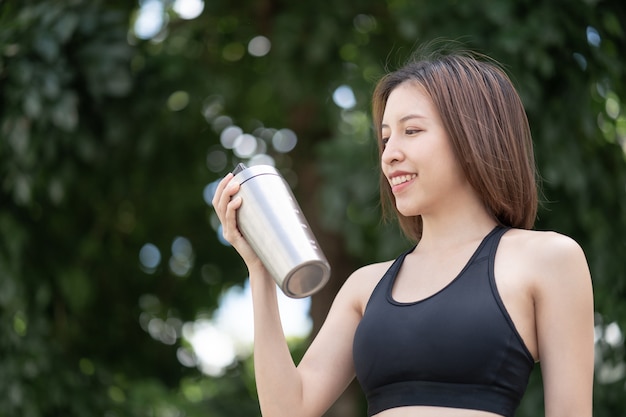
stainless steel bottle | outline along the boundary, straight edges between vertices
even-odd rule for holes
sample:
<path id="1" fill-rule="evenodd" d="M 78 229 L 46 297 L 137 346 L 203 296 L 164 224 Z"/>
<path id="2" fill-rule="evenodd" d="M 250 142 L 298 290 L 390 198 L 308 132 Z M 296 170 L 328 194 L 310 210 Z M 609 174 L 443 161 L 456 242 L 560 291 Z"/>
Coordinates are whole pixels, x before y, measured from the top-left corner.
<path id="1" fill-rule="evenodd" d="M 237 213 L 238 228 L 261 260 L 283 292 L 291 298 L 302 298 L 313 294 L 321 289 L 330 278 L 330 266 L 319 245 L 290 188 L 284 179 L 274 167 L 267 165 L 259 165 L 248 167 L 240 164 L 234 172 L 234 180 L 240 184 L 240 190 L 234 195 L 242 197 L 242 204 Z"/>

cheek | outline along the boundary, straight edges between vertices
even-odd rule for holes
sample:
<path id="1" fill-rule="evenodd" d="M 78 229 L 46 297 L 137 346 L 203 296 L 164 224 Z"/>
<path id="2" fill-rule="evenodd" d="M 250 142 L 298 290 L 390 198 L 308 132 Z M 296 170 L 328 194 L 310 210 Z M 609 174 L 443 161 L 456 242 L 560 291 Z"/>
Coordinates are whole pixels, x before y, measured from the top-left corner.
<path id="1" fill-rule="evenodd" d="M 431 158 L 435 164 L 439 164 L 439 169 L 447 175 L 451 177 L 465 177 L 461 166 L 452 148 L 449 144 L 445 144 L 440 147 L 431 156 Z"/>

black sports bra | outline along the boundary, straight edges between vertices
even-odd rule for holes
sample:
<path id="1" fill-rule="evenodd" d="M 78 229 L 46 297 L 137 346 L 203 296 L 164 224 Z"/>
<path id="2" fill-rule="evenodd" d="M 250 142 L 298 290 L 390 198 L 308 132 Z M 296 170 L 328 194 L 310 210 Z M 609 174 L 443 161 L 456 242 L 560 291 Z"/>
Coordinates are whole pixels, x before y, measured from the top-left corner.
<path id="1" fill-rule="evenodd" d="M 368 402 L 368 416 L 372 416 L 384 410 L 397 407 L 421 405 L 483 410 L 507 417 L 513 417 L 527 386 L 534 361 L 507 312 L 496 287 L 493 270 L 495 254 L 500 238 L 509 229 L 497 226 L 483 240 L 460 274 L 441 291 L 425 299 L 412 303 L 397 302 L 392 297 L 393 285 L 404 259 L 414 248 L 399 256 L 374 289 L 354 338 L 353 355 L 355 370 Z"/>

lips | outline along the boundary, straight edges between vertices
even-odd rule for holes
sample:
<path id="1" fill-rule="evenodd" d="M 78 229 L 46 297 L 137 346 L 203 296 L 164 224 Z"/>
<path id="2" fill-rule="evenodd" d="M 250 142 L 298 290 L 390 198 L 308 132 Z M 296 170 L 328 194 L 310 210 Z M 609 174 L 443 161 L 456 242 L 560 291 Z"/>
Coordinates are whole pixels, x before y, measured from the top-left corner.
<path id="1" fill-rule="evenodd" d="M 393 177 L 389 180 L 392 186 L 396 186 L 407 182 L 417 177 L 417 174 L 406 174 L 404 175 L 398 175 Z"/>

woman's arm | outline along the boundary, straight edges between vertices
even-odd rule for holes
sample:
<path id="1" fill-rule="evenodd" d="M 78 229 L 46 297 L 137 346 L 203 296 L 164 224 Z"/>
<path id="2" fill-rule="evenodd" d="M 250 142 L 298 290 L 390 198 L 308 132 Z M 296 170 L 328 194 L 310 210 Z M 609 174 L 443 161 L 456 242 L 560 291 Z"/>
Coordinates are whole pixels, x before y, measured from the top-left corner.
<path id="1" fill-rule="evenodd" d="M 351 277 L 337 295 L 322 327 L 296 368 L 284 339 L 275 300 L 276 286 L 267 279 L 258 279 L 256 283 L 252 283 L 255 329 L 254 346 L 255 373 L 262 414 L 267 417 L 290 416 L 315 417 L 320 416 L 333 404 L 354 377 L 352 354 L 352 344 L 354 333 L 359 322 L 361 314 L 355 303 L 355 293 L 351 288 L 357 280 Z"/>
<path id="2" fill-rule="evenodd" d="M 534 294 L 538 345 L 544 388 L 546 417 L 591 417 L 594 362 L 594 313 L 591 277 L 585 256 L 579 245 L 568 237 L 554 233 L 545 233 L 536 247 L 537 269 Z"/>
<path id="3" fill-rule="evenodd" d="M 296 416 L 303 417 L 320 417 L 335 401 L 354 377 L 352 358 L 352 339 L 361 316 L 358 299 L 361 290 L 356 285 L 346 283 L 336 298 L 324 324 L 297 368 L 294 363 L 286 342 L 281 324 L 277 300 L 277 287 L 267 270 L 240 233 L 236 224 L 236 210 L 241 206 L 241 198 L 230 199 L 240 189 L 238 184 L 230 181 L 233 175 L 229 174 L 218 184 L 213 204 L 223 227 L 223 235 L 240 254 L 249 271 L 253 301 L 254 323 L 254 358 L 256 382 L 262 414 L 266 417 Z M 348 282 L 356 281 L 350 278 Z"/>

